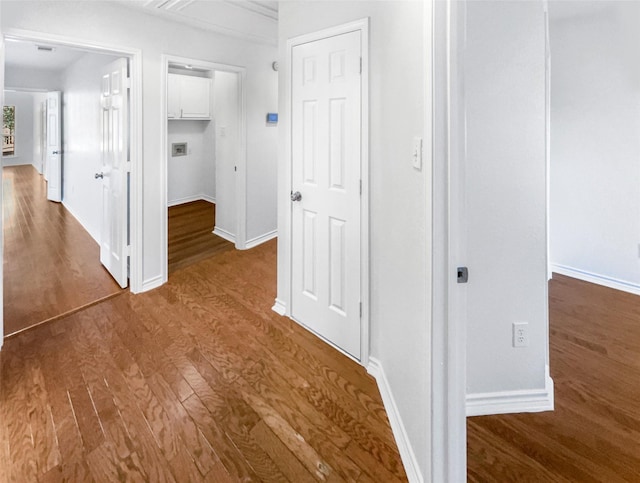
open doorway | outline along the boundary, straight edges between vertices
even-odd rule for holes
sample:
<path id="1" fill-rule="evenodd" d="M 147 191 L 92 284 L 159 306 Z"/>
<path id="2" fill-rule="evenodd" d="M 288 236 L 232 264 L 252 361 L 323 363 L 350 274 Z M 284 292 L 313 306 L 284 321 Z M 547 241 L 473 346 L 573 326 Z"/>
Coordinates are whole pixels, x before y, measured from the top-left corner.
<path id="1" fill-rule="evenodd" d="M 8 336 L 70 313 L 119 293 L 121 289 L 100 263 L 101 218 L 105 210 L 101 198 L 100 182 L 94 175 L 102 170 L 102 87 L 101 70 L 123 55 L 116 52 L 98 50 L 70 43 L 62 44 L 43 40 L 11 37 L 5 39 L 5 102 L 15 106 L 15 143 L 13 156 L 3 158 L 4 267 L 3 276 L 4 308 L 4 335 Z M 58 184 L 59 203 L 46 200 L 55 180 Z M 54 117 L 54 107 L 58 108 L 60 122 L 47 128 L 49 118 Z M 49 154 L 49 139 L 60 138 L 60 145 Z M 58 173 L 51 172 L 51 154 L 58 157 Z M 57 92 L 58 105 L 52 106 L 49 97 L 51 92 Z M 127 233 L 126 218 L 122 230 Z"/>
<path id="2" fill-rule="evenodd" d="M 243 186 L 240 182 L 244 168 L 245 141 L 244 137 L 243 84 L 244 69 L 236 67 L 183 58 L 167 57 L 165 61 L 166 71 L 166 135 L 164 147 L 166 154 L 167 231 L 167 274 L 222 251 L 243 247 L 244 233 L 242 215 Z"/>

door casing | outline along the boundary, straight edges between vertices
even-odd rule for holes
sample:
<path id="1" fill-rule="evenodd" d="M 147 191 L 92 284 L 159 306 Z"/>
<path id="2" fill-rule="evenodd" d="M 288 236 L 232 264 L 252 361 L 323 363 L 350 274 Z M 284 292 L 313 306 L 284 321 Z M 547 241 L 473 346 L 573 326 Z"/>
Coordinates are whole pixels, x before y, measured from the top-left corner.
<path id="1" fill-rule="evenodd" d="M 288 201 L 292 185 L 292 176 L 293 164 L 291 144 L 292 134 L 291 124 L 292 106 L 291 68 L 293 56 L 293 48 L 298 45 L 356 31 L 361 32 L 361 53 L 362 57 L 361 94 L 361 168 L 362 189 L 360 217 L 361 221 L 360 238 L 361 264 L 360 270 L 361 288 L 360 298 L 362 305 L 361 334 L 361 358 L 357 362 L 366 367 L 369 362 L 370 343 L 369 338 L 370 317 L 369 248 L 369 54 L 369 18 L 359 20 L 292 38 L 287 41 L 286 51 L 288 60 L 285 74 L 289 81 L 286 86 L 286 117 L 280 124 L 286 135 L 286 151 L 284 155 L 288 165 L 285 185 L 279 187 L 279 196 L 286 196 Z M 277 299 L 273 309 L 277 313 L 291 317 L 292 279 L 292 209 L 291 202 L 287 202 L 282 218 L 286 224 L 286 229 L 278 235 L 282 242 L 278 255 L 285 261 L 285 280 L 287 301 Z M 342 353 L 353 359 L 354 358 L 327 340 L 323 339 Z"/>

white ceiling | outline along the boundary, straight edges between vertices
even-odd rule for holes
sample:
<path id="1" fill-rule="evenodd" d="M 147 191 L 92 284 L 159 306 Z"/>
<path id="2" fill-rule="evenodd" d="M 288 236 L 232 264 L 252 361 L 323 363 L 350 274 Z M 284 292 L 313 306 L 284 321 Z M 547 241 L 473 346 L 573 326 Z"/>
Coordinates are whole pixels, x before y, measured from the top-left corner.
<path id="1" fill-rule="evenodd" d="M 270 44 L 277 45 L 278 0 L 119 0 L 121 4 L 160 17 L 210 31 Z M 85 52 L 79 49 L 57 46 L 51 52 L 39 51 L 36 47 L 43 44 L 7 39 L 5 46 L 5 66 L 12 67 L 35 68 L 48 71 L 62 71 L 81 57 Z"/>
<path id="2" fill-rule="evenodd" d="M 55 46 L 53 51 L 42 51 L 37 49 L 37 45 L 46 46 L 46 44 L 37 44 L 32 42 L 18 41 L 7 39 L 5 43 L 5 66 L 10 67 L 14 66 L 19 67 L 39 68 L 39 70 L 56 71 L 60 71 L 65 69 L 80 58 L 85 52 L 81 50 L 64 47 Z"/>
<path id="3" fill-rule="evenodd" d="M 277 45 L 278 5 L 278 0 L 120 0 L 120 3 L 147 13 L 202 29 L 263 43 Z"/>

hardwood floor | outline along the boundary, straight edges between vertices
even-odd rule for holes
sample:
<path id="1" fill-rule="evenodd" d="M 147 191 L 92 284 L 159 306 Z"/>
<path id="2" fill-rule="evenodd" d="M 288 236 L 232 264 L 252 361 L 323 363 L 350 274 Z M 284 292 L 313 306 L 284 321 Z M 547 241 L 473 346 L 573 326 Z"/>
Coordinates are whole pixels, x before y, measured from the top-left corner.
<path id="1" fill-rule="evenodd" d="M 168 265 L 169 273 L 207 258 L 219 252 L 233 249 L 235 245 L 212 233 L 215 225 L 215 204 L 202 200 L 169 207 L 168 224 Z"/>
<path id="2" fill-rule="evenodd" d="M 99 246 L 68 211 L 59 203 L 46 201 L 46 183 L 32 165 L 3 167 L 4 298 L 4 324 L 5 336 L 14 333 L 46 320 L 72 312 L 97 301 L 118 294 L 122 290 L 101 265 L 99 259 Z"/>
<path id="3" fill-rule="evenodd" d="M 394 482 L 407 481 L 376 385 L 361 367 L 291 321 L 270 311 L 275 296 L 276 240 L 247 251 L 226 250 L 174 273 L 167 284 L 153 291 L 133 296 L 127 292 L 63 319 L 30 330 L 6 341 L 0 356 L 0 481 L 122 481 L 233 482 L 237 481 L 304 482 Z"/>
<path id="4" fill-rule="evenodd" d="M 468 480 L 482 482 L 632 482 L 640 482 L 640 297 L 554 274 L 550 287 L 550 367 L 555 386 L 555 411 L 545 413 L 476 417 L 468 419 Z"/>

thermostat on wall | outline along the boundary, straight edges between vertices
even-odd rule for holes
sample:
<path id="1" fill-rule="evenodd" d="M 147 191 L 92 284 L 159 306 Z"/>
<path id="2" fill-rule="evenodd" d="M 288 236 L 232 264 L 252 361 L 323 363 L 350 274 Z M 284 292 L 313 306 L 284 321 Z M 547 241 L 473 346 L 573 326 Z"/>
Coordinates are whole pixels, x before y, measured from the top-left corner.
<path id="1" fill-rule="evenodd" d="M 267 115 L 266 122 L 272 124 L 277 124 L 278 120 L 278 114 L 276 113 L 268 113 Z"/>

